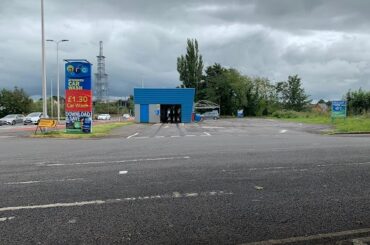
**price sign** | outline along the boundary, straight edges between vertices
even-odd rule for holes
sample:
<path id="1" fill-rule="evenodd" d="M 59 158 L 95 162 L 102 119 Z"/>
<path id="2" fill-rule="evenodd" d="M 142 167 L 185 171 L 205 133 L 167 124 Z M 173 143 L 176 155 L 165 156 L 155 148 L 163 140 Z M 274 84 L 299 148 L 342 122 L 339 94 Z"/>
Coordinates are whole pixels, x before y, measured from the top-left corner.
<path id="1" fill-rule="evenodd" d="M 65 65 L 65 100 L 66 122 L 66 128 L 67 132 L 83 132 L 87 133 L 91 132 L 92 118 L 92 100 L 91 77 L 91 65 L 88 61 L 84 60 L 66 60 L 67 62 Z"/>

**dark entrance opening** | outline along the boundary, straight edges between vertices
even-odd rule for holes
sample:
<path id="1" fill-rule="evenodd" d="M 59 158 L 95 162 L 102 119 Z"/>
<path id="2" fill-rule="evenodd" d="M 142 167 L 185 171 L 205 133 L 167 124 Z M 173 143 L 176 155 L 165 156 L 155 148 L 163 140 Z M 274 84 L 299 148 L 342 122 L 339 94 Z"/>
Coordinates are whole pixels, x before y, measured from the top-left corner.
<path id="1" fill-rule="evenodd" d="M 160 107 L 160 113 L 161 111 L 160 119 L 161 123 L 181 123 L 181 105 L 179 104 L 161 104 Z"/>

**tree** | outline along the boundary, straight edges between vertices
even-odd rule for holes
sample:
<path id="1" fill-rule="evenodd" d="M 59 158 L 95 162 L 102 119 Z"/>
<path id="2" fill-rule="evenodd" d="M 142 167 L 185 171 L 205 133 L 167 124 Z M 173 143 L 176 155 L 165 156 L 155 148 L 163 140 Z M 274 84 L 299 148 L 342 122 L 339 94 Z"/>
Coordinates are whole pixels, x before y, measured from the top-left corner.
<path id="1" fill-rule="evenodd" d="M 309 95 L 307 95 L 302 87 L 301 80 L 302 79 L 297 76 L 299 75 L 293 75 L 295 76 L 290 76 L 288 77 L 288 81 L 280 82 L 279 82 L 276 87 L 276 91 L 279 95 L 280 93 L 280 98 L 285 109 L 293 110 L 298 111 L 302 111 L 305 107 L 308 104 L 313 100 L 309 100 Z"/>
<path id="2" fill-rule="evenodd" d="M 349 91 L 347 92 L 346 97 L 347 102 L 350 115 L 351 114 L 367 114 L 370 108 L 370 91 L 366 92 L 360 88 L 358 91 L 352 91 L 354 92 Z"/>
<path id="3" fill-rule="evenodd" d="M 180 76 L 179 80 L 183 82 L 182 87 L 189 88 L 195 88 L 197 89 L 199 84 L 202 79 L 203 64 L 202 55 L 199 54 L 198 43 L 196 39 L 193 40 L 188 38 L 187 43 L 187 52 L 185 56 L 183 55 L 177 58 L 177 70 Z M 198 94 L 198 90 L 196 93 Z"/>
<path id="4" fill-rule="evenodd" d="M 0 116 L 3 116 L 9 114 L 25 114 L 31 111 L 32 100 L 29 97 L 24 91 L 23 89 L 19 89 L 18 87 L 15 87 L 13 91 L 5 89 L 0 90 Z"/>

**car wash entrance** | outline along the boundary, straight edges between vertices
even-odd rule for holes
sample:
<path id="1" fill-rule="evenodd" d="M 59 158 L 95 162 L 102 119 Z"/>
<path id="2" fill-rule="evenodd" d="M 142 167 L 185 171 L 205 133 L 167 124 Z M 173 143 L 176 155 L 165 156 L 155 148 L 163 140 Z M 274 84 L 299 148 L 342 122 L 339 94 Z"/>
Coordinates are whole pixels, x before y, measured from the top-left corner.
<path id="1" fill-rule="evenodd" d="M 135 118 L 136 122 L 145 123 L 190 123 L 192 120 L 193 105 L 195 90 L 192 88 L 134 88 Z"/>
<path id="2" fill-rule="evenodd" d="M 171 105 L 161 104 L 160 107 L 160 114 L 161 112 L 160 118 L 160 122 L 163 123 L 181 123 L 181 105 L 179 104 Z"/>

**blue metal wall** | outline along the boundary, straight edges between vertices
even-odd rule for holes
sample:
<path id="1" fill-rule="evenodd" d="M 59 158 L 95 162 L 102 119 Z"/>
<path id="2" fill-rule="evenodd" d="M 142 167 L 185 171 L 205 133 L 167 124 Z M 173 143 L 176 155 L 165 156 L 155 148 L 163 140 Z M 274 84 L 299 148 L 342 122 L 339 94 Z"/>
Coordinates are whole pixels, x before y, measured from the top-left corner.
<path id="1" fill-rule="evenodd" d="M 195 91 L 195 88 L 134 88 L 134 100 L 135 104 L 181 104 L 181 122 L 190 123 L 191 121 Z"/>

